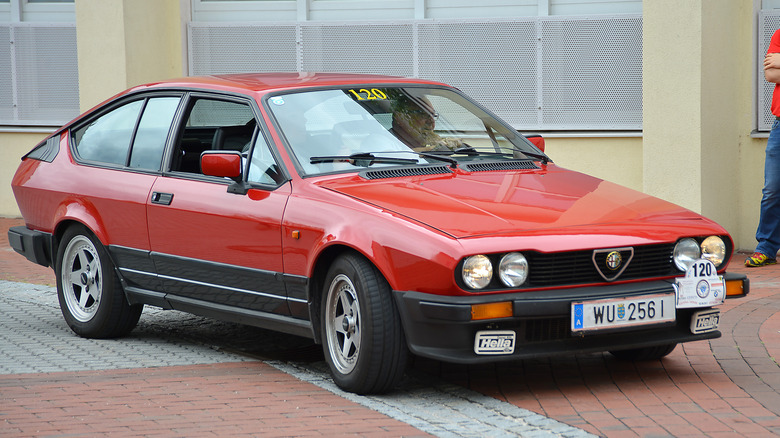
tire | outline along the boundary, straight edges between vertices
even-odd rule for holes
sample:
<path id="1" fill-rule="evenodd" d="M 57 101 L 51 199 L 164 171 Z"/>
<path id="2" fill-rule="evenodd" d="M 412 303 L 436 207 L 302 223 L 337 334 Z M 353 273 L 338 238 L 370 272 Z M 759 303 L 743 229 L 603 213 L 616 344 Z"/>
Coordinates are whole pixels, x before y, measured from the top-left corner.
<path id="1" fill-rule="evenodd" d="M 387 282 L 374 266 L 361 256 L 354 254 L 345 254 L 336 259 L 329 269 L 323 289 L 321 312 L 323 352 L 335 383 L 343 390 L 360 394 L 383 393 L 396 386 L 403 376 L 407 363 L 408 353 L 400 319 Z"/>
<path id="2" fill-rule="evenodd" d="M 648 361 L 661 359 L 671 353 L 677 345 L 677 343 L 670 344 L 651 347 L 611 351 L 610 352 L 612 355 L 621 360 L 632 361 Z"/>
<path id="3" fill-rule="evenodd" d="M 132 330 L 137 324 L 143 309 L 143 304 L 129 305 L 124 294 L 118 277 L 103 245 L 83 226 L 72 226 L 66 230 L 58 248 L 55 269 L 56 273 L 59 304 L 66 323 L 77 335 L 88 338 L 112 338 L 124 336 Z"/>

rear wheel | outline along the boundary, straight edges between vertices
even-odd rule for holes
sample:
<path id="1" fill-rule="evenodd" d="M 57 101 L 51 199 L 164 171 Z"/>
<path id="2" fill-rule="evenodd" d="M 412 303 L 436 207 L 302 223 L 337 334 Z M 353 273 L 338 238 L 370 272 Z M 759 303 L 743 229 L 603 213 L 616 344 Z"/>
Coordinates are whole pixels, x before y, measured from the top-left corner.
<path id="1" fill-rule="evenodd" d="M 335 383 L 344 390 L 359 393 L 381 393 L 393 388 L 401 379 L 405 370 L 408 354 L 399 316 L 387 282 L 373 265 L 359 255 L 347 254 L 336 259 L 329 271 L 324 284 L 322 311 L 323 351 Z"/>
<path id="2" fill-rule="evenodd" d="M 672 344 L 623 350 L 610 351 L 610 353 L 618 359 L 630 361 L 647 361 L 660 359 L 671 353 L 678 344 L 674 343 Z"/>
<path id="3" fill-rule="evenodd" d="M 62 313 L 69 327 L 80 336 L 90 338 L 109 338 L 122 336 L 130 332 L 136 326 L 144 305 L 129 305 L 126 299 L 117 275 L 104 247 L 87 229 L 81 226 L 73 226 L 64 233 L 57 253 L 56 268 L 58 297 Z"/>

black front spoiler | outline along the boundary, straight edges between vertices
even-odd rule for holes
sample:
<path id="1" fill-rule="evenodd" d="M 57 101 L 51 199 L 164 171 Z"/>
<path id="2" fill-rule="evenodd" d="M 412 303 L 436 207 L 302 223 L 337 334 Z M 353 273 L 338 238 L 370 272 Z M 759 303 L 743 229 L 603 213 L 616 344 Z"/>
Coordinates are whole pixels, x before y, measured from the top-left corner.
<path id="1" fill-rule="evenodd" d="M 447 362 L 473 364 L 582 353 L 612 351 L 674 344 L 721 337 L 718 330 L 700 334 L 693 334 L 690 327 L 694 312 L 702 309 L 677 309 L 676 321 L 666 323 L 584 334 L 571 331 L 571 303 L 585 299 L 589 300 L 627 297 L 675 292 L 671 281 L 658 280 L 646 282 L 604 286 L 580 287 L 544 291 L 452 297 L 405 291 L 394 291 L 395 298 L 410 350 L 417 355 Z M 494 332 L 515 332 L 515 349 L 511 354 L 475 354 L 475 339 L 479 331 Z M 471 305 L 476 304 L 511 301 L 513 310 L 511 317 L 482 320 L 471 320 Z"/>

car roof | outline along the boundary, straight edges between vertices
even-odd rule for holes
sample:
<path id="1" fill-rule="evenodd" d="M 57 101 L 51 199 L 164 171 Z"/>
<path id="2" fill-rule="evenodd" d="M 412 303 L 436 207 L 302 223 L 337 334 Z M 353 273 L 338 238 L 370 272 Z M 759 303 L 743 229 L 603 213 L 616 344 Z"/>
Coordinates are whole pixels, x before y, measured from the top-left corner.
<path id="1" fill-rule="evenodd" d="M 132 88 L 128 92 L 160 88 L 190 88 L 213 89 L 245 93 L 250 92 L 263 92 L 315 87 L 319 87 L 382 83 L 422 84 L 429 85 L 446 85 L 438 82 L 404 77 L 366 74 L 334 73 L 314 73 L 302 72 L 300 73 L 250 73 L 188 77 L 157 82 Z"/>

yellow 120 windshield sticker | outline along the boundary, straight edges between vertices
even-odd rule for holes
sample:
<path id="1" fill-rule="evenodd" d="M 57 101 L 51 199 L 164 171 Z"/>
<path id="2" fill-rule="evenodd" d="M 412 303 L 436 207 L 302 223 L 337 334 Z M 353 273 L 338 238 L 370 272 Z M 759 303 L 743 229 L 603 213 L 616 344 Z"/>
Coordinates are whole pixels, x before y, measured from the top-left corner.
<path id="1" fill-rule="evenodd" d="M 386 94 L 380 90 L 376 88 L 369 89 L 349 89 L 348 91 L 354 96 L 356 100 L 362 101 L 367 100 L 387 100 L 388 98 Z"/>

